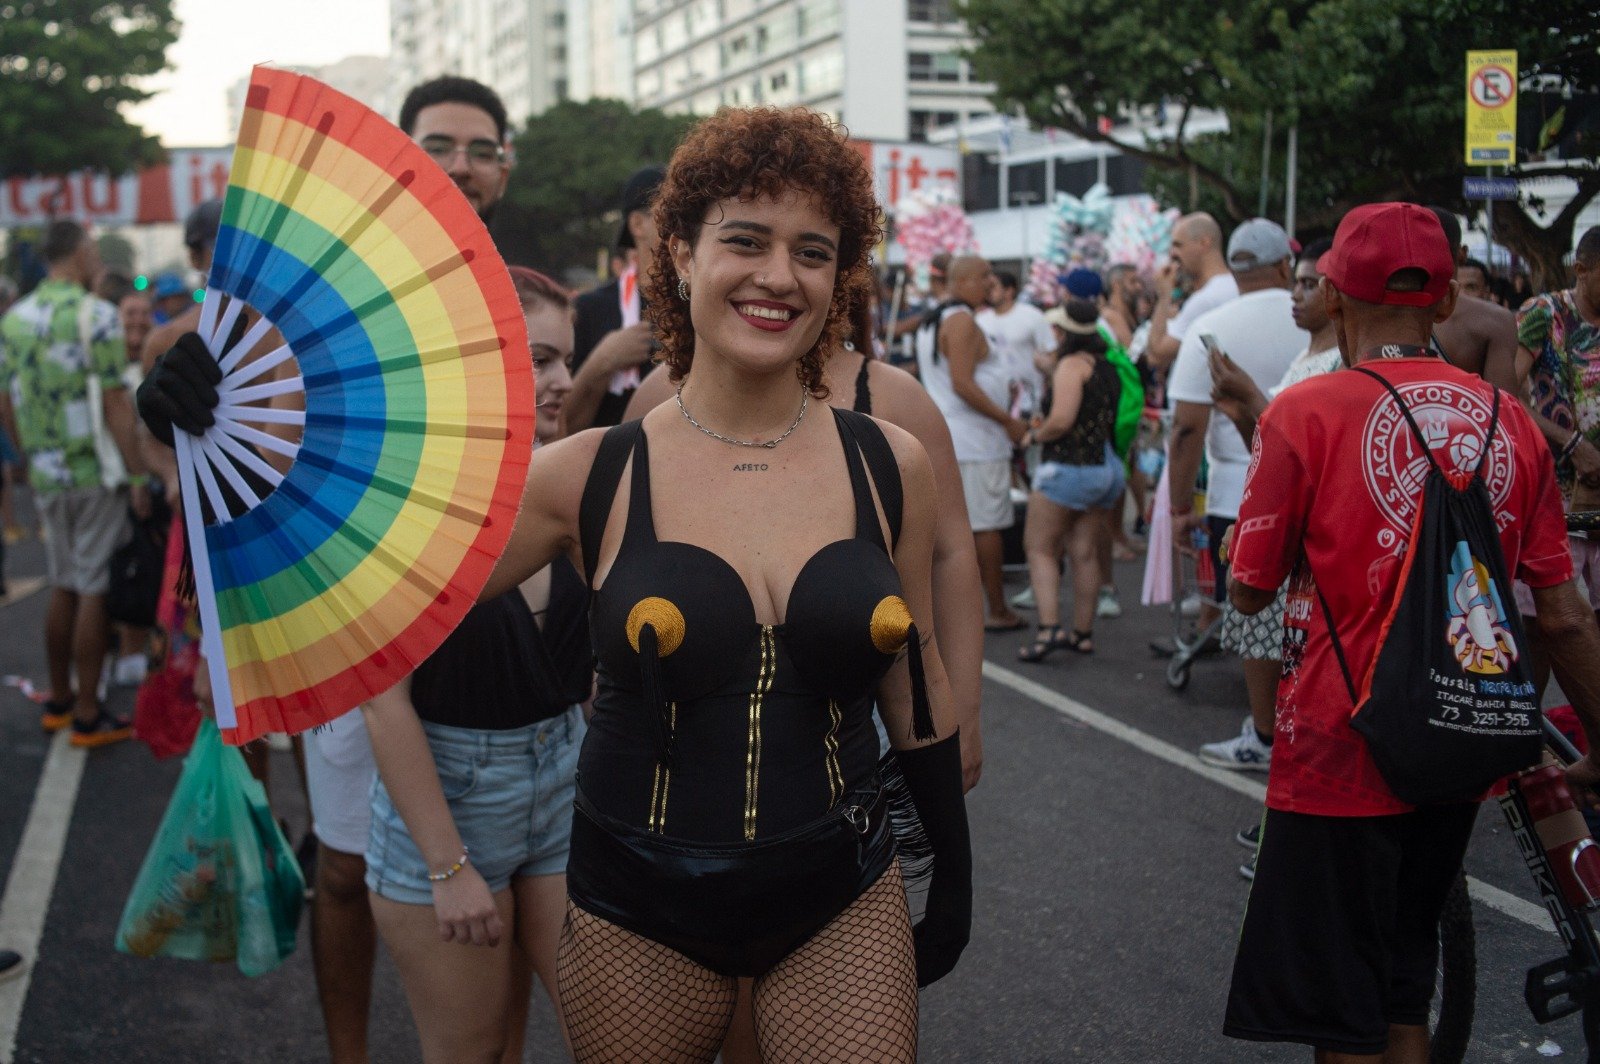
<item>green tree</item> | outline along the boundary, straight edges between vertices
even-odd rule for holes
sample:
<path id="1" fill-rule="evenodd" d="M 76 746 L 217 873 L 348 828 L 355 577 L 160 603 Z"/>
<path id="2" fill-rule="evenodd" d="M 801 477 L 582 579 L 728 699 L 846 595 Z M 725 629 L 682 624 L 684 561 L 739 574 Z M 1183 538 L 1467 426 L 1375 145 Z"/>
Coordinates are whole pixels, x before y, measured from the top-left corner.
<path id="1" fill-rule="evenodd" d="M 670 115 L 655 109 L 635 111 L 621 101 L 600 99 L 583 102 L 565 101 L 529 119 L 525 129 L 514 138 L 515 163 L 507 193 L 494 222 L 497 241 L 507 261 L 531 265 L 553 274 L 595 266 L 598 256 L 613 246 L 620 224 L 620 197 L 628 177 L 642 165 L 665 162 L 694 121 L 693 117 Z"/>
<path id="2" fill-rule="evenodd" d="M 159 142 L 122 116 L 123 107 L 146 99 L 150 94 L 136 82 L 167 68 L 166 50 L 176 39 L 180 25 L 173 15 L 173 0 L 0 0 L 0 176 L 65 173 L 82 168 L 118 173 L 162 157 Z"/>
<path id="3" fill-rule="evenodd" d="M 1600 86 L 1600 9 L 1590 0 L 1556 0 L 1533 6 L 1510 0 L 1223 0 L 1205 5 L 1146 0 L 965 0 L 959 6 L 977 42 L 971 52 L 976 76 L 994 82 L 998 106 L 1021 109 L 1034 122 L 1107 143 L 1148 163 L 1152 189 L 1167 200 L 1239 221 L 1258 209 L 1263 139 L 1270 120 L 1278 147 L 1269 194 L 1274 207 L 1282 202 L 1283 130 L 1299 127 L 1297 229 L 1327 232 L 1351 205 L 1383 198 L 1462 206 L 1465 51 L 1474 48 L 1516 48 L 1525 85 L 1537 79 L 1583 92 Z M 1577 215 L 1600 191 L 1600 170 L 1593 159 L 1580 159 L 1555 171 L 1578 181 L 1578 195 L 1561 212 L 1540 218 L 1541 203 L 1531 199 L 1496 210 L 1495 238 L 1530 260 L 1537 282 L 1558 283 Z M 1172 136 L 1149 143 L 1099 131 L 1099 118 L 1165 117 L 1176 126 Z M 1227 134 L 1193 136 L 1188 120 L 1201 109 L 1222 112 L 1230 123 Z"/>

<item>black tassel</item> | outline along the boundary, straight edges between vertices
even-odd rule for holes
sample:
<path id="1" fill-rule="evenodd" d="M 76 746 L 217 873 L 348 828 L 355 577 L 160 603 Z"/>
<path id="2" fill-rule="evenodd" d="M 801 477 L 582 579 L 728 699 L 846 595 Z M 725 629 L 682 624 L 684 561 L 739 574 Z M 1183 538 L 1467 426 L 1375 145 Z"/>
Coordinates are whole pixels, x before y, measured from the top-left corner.
<path id="1" fill-rule="evenodd" d="M 180 534 L 182 538 L 182 548 L 179 568 L 175 578 L 174 593 L 178 602 L 188 606 L 197 602 L 197 593 L 190 542 L 186 523 L 180 521 Z"/>
<path id="2" fill-rule="evenodd" d="M 936 738 L 937 734 L 929 701 L 922 657 L 922 645 L 917 627 L 913 622 L 907 630 L 907 645 L 912 694 L 912 736 L 920 742 Z"/>
<path id="3" fill-rule="evenodd" d="M 670 708 L 664 696 L 660 667 L 660 657 L 656 630 L 653 624 L 646 623 L 641 626 L 638 634 L 641 674 L 641 688 L 646 704 L 654 707 L 658 717 L 658 738 L 661 764 L 668 769 L 672 768 L 674 747 Z"/>

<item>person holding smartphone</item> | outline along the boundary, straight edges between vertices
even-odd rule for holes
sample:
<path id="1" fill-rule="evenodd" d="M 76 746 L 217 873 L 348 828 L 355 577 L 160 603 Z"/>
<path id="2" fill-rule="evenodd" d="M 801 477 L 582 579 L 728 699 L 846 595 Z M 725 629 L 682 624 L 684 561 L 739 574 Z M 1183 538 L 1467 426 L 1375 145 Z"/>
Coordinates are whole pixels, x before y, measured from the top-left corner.
<path id="1" fill-rule="evenodd" d="M 1204 524 L 1209 534 L 1219 597 L 1226 587 L 1228 566 L 1218 552 L 1226 531 L 1236 520 L 1251 451 L 1231 419 L 1214 408 L 1210 351 L 1223 352 L 1264 391 L 1279 382 L 1296 355 L 1308 347 L 1308 334 L 1295 322 L 1290 291 L 1293 262 L 1288 235 L 1280 226 L 1263 218 L 1243 222 L 1228 240 L 1227 261 L 1241 295 L 1196 319 L 1185 334 L 1167 387 L 1174 408 L 1174 424 L 1169 446 L 1171 511 L 1175 539 Z M 1202 760 L 1217 767 L 1265 772 L 1270 762 L 1271 734 L 1262 735 L 1248 715 L 1238 738 L 1223 744 L 1211 744 L 1201 750 Z M 1271 705 L 1277 686 L 1278 662 L 1246 655 L 1245 672 L 1251 705 Z M 1195 493 L 1202 452 L 1209 463 L 1205 515 L 1194 512 Z"/>

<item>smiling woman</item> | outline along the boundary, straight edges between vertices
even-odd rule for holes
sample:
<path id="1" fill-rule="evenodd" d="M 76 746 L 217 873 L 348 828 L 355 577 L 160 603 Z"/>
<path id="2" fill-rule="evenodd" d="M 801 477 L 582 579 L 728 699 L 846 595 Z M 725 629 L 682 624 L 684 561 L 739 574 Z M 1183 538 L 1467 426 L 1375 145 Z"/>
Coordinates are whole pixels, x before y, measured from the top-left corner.
<path id="1" fill-rule="evenodd" d="M 485 594 L 509 589 L 563 551 L 580 564 L 590 589 L 597 680 L 590 729 L 581 751 L 568 872 L 568 912 L 556 965 L 561 1011 L 577 1061 L 713 1061 L 729 1028 L 742 979 L 749 980 L 762 1061 L 913 1062 L 918 1045 L 918 988 L 950 971 L 966 943 L 971 919 L 970 851 L 961 786 L 961 738 L 932 624 L 933 476 L 925 449 L 908 431 L 823 402 L 822 358 L 839 344 L 880 231 L 869 172 L 840 129 L 809 110 L 727 110 L 699 125 L 671 160 L 655 209 L 664 244 L 655 261 L 648 302 L 679 397 L 631 423 L 578 434 L 535 451 L 516 529 Z M 923 920 L 912 930 L 881 780 L 875 706 L 932 848 L 934 869 Z"/>
<path id="2" fill-rule="evenodd" d="M 826 117 L 809 111 L 764 108 L 726 111 L 698 126 L 677 150 L 654 212 L 661 239 L 646 294 L 662 347 L 660 358 L 677 382 L 687 376 L 695 354 L 697 326 L 710 335 L 718 332 L 714 314 L 699 320 L 713 298 L 744 297 L 733 309 L 751 325 L 793 337 L 784 346 L 792 349 L 800 338 L 810 341 L 798 351 L 797 377 L 813 396 L 826 397 L 822 369 L 826 353 L 838 347 L 848 327 L 852 292 L 869 281 L 870 251 L 882 238 L 878 207 L 865 162 Z M 792 229 L 781 243 L 788 261 L 755 271 L 744 292 L 699 292 L 699 282 L 712 280 L 716 256 L 744 260 L 772 253 L 779 225 Z M 681 299 L 680 281 L 692 299 Z"/>

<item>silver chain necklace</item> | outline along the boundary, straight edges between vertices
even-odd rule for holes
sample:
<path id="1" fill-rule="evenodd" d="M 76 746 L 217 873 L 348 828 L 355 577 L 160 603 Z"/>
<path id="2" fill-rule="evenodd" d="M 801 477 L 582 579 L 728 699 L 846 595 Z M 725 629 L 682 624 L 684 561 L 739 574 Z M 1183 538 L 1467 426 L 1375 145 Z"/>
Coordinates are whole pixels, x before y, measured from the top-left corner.
<path id="1" fill-rule="evenodd" d="M 685 419 L 698 430 L 708 436 L 728 444 L 751 448 L 773 449 L 795 431 L 803 420 L 807 409 L 808 393 L 803 389 L 801 403 L 798 414 L 790 426 L 779 436 L 767 442 L 748 441 L 725 436 L 699 423 L 688 411 L 682 399 L 682 386 L 680 383 L 675 396 L 678 408 Z"/>

